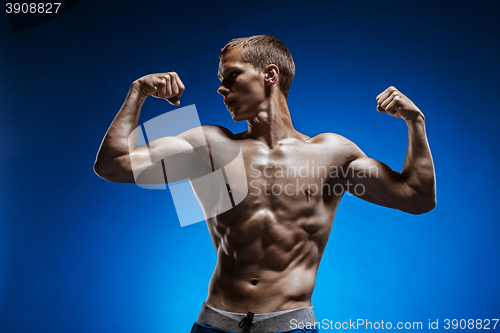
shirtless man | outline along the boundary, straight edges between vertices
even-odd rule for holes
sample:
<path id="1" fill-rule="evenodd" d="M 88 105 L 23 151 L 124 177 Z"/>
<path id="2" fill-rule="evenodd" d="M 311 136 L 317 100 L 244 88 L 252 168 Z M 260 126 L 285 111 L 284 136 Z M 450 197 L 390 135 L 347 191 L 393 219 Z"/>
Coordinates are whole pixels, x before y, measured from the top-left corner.
<path id="1" fill-rule="evenodd" d="M 246 176 L 242 180 L 249 189 L 245 199 L 230 209 L 206 220 L 217 254 L 217 263 L 210 283 L 208 297 L 191 332 L 209 332 L 240 331 L 260 332 L 297 331 L 291 323 L 314 321 L 311 299 L 318 267 L 329 236 L 336 211 L 345 190 L 367 201 L 413 214 L 425 213 L 435 208 L 435 176 L 432 158 L 426 135 L 424 115 L 414 103 L 394 87 L 389 87 L 376 97 L 378 111 L 403 119 L 408 127 L 408 148 L 402 172 L 395 172 L 383 163 L 368 157 L 353 143 L 340 135 L 325 133 L 312 137 L 300 133 L 293 127 L 287 103 L 288 93 L 295 69 L 291 54 L 280 41 L 270 36 L 264 35 L 231 40 L 221 52 L 218 76 L 221 81 L 218 91 L 235 121 L 247 121 L 249 130 L 235 135 L 221 126 L 203 126 L 202 131 L 207 144 L 218 142 L 238 147 L 242 154 Z M 203 167 L 221 163 L 207 150 L 199 149 L 199 135 L 190 130 L 175 137 L 166 137 L 149 142 L 149 147 L 139 146 L 129 152 L 128 137 L 137 126 L 142 104 L 148 96 L 164 99 L 177 106 L 184 87 L 176 72 L 147 75 L 133 82 L 124 103 L 105 136 L 99 151 L 94 169 L 99 176 L 113 182 L 136 183 L 131 163 L 146 171 L 161 165 L 151 160 L 151 154 L 184 166 L 185 172 L 167 181 L 191 178 Z M 306 169 L 308 175 L 286 172 L 290 167 Z M 314 172 L 314 168 L 324 170 L 329 172 Z"/>

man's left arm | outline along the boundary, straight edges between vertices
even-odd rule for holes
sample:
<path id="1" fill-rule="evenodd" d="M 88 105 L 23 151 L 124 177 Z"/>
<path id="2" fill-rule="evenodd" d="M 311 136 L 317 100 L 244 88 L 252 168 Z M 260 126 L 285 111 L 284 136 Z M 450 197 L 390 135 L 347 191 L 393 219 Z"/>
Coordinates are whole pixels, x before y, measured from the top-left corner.
<path id="1" fill-rule="evenodd" d="M 360 198 L 379 205 L 397 209 L 413 214 L 421 214 L 432 210 L 436 204 L 435 172 L 432 157 L 425 130 L 425 116 L 413 102 L 394 87 L 389 87 L 377 97 L 377 110 L 405 120 L 408 127 L 408 146 L 404 165 L 400 173 L 394 171 L 386 165 L 374 159 L 367 157 L 357 146 L 353 145 L 352 158 L 346 165 L 347 170 L 346 174 L 347 190 Z"/>

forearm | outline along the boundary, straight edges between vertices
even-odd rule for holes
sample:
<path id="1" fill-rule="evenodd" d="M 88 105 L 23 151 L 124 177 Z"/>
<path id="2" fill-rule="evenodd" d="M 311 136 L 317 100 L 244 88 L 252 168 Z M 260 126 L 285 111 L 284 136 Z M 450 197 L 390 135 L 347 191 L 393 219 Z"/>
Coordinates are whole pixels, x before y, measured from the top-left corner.
<path id="1" fill-rule="evenodd" d="M 96 172 L 99 170 L 105 170 L 107 166 L 112 163 L 112 161 L 129 154 L 129 137 L 133 130 L 137 128 L 141 108 L 147 96 L 140 92 L 138 81 L 134 81 L 131 86 L 125 101 L 123 105 L 114 119 L 105 135 L 98 153 L 95 166 Z M 136 142 L 133 143 L 135 146 Z"/>
<path id="2" fill-rule="evenodd" d="M 408 148 L 403 168 L 401 173 L 407 184 L 417 197 L 426 199 L 435 202 L 435 172 L 431 153 L 426 134 L 424 116 L 420 115 L 407 121 L 408 129 Z"/>

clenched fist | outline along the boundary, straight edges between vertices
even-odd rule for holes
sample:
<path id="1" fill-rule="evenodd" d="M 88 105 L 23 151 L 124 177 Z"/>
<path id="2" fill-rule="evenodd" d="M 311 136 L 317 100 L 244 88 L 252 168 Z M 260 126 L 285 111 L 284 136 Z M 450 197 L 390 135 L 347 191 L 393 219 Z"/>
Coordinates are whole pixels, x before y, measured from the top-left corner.
<path id="1" fill-rule="evenodd" d="M 179 99 L 183 93 L 185 87 L 176 72 L 167 72 L 165 73 L 151 74 L 143 77 L 137 80 L 139 91 L 146 96 L 152 96 L 157 98 L 166 99 L 171 105 L 179 105 L 180 103 Z"/>
<path id="2" fill-rule="evenodd" d="M 377 107 L 377 111 L 389 113 L 392 116 L 404 119 L 406 121 L 412 120 L 420 116 L 424 118 L 423 114 L 415 104 L 407 97 L 394 87 L 392 85 L 376 97 L 378 103 Z"/>

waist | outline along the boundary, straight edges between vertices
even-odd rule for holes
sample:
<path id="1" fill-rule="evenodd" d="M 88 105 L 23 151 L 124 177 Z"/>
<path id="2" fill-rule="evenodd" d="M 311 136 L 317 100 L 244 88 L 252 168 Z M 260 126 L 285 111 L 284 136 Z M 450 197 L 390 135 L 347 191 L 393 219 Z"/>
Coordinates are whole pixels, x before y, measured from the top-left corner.
<path id="1" fill-rule="evenodd" d="M 308 306 L 295 309 L 268 313 L 254 314 L 252 319 L 250 332 L 277 332 L 290 330 L 293 322 L 315 323 L 314 310 L 313 306 Z M 204 303 L 196 322 L 199 324 L 231 332 L 242 332 L 240 324 L 248 315 L 244 313 L 237 313 L 229 312 L 214 308 Z"/>
<path id="2" fill-rule="evenodd" d="M 302 263 L 301 265 L 281 272 L 276 272 L 259 269 L 241 269 L 234 274 L 228 269 L 216 269 L 209 284 L 209 292 L 207 300 L 208 305 L 221 309 L 229 309 L 233 312 L 245 313 L 249 311 L 258 313 L 262 313 L 309 306 L 311 305 L 311 298 L 314 288 L 317 267 L 303 267 Z"/>

